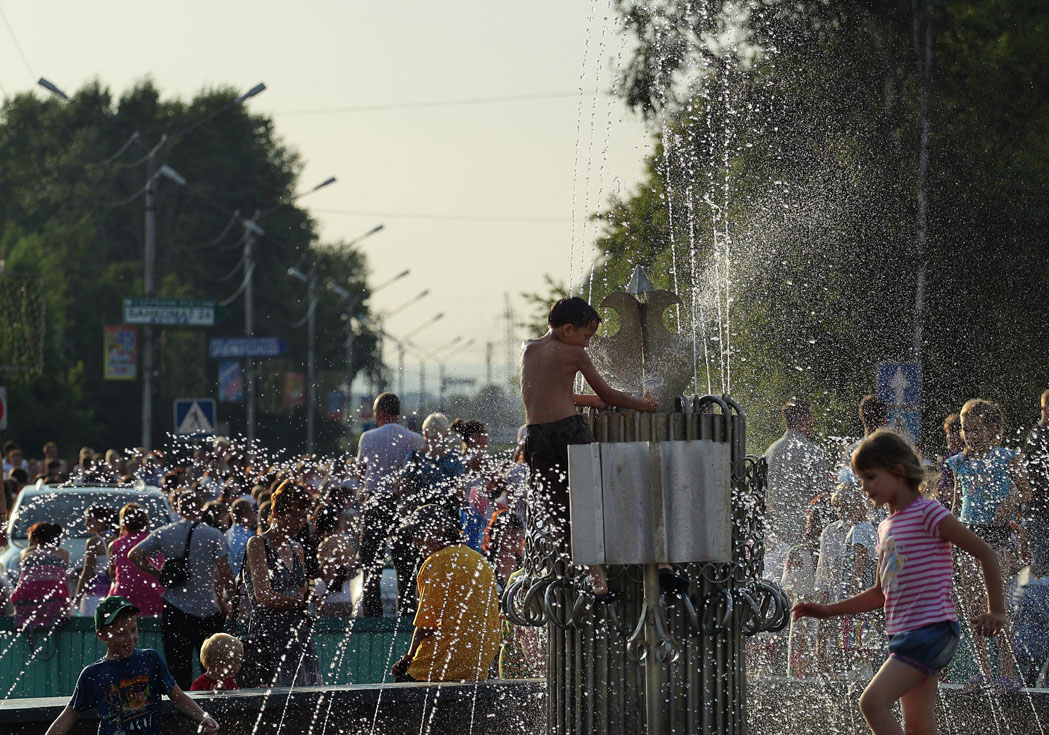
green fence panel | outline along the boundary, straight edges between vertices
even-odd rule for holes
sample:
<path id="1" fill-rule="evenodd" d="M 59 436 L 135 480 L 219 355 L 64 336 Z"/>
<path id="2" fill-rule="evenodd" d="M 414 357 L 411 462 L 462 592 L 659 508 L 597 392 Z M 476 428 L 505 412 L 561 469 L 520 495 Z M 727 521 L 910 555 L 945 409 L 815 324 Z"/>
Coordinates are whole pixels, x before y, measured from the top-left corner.
<path id="1" fill-rule="evenodd" d="M 93 621 L 85 617 L 68 618 L 51 635 L 19 633 L 12 618 L 3 616 L 0 620 L 0 700 L 14 698 L 70 696 L 83 667 L 105 655 L 105 647 L 94 634 Z M 408 650 L 413 629 L 410 623 L 392 618 L 356 618 L 350 619 L 322 618 L 315 624 L 314 637 L 324 683 L 330 685 L 380 683 L 388 679 L 389 667 Z M 152 648 L 163 653 L 159 617 L 139 617 L 139 648 Z M 230 624 L 230 633 L 243 635 L 245 631 L 243 624 Z M 199 662 L 194 662 L 194 677 L 199 673 Z"/>

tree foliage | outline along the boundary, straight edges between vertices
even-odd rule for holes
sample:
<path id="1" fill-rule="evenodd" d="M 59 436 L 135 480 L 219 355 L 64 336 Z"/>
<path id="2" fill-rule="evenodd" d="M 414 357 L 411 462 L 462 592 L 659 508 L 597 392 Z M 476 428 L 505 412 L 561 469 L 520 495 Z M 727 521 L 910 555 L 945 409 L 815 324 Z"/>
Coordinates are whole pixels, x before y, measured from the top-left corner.
<path id="1" fill-rule="evenodd" d="M 232 102 L 237 94 L 228 88 L 205 91 L 188 101 L 162 98 L 158 89 L 146 80 L 115 100 L 100 83 L 88 84 L 67 103 L 25 94 L 10 99 L 0 112 L 0 157 L 4 162 L 4 176 L 0 177 L 0 247 L 7 272 L 43 274 L 46 321 L 43 371 L 5 375 L 11 396 L 11 433 L 31 448 L 53 438 L 71 452 L 74 444 L 126 447 L 140 444 L 141 383 L 103 381 L 102 325 L 122 323 L 122 299 L 143 294 L 143 272 L 145 156 L 157 144 L 156 164 L 172 166 L 189 184 L 183 187 L 161 175 L 156 182 L 156 297 L 228 299 L 243 281 L 243 226 L 231 217 L 267 213 L 259 222 L 266 232 L 254 244 L 255 334 L 280 337 L 292 346 L 286 362 L 259 361 L 260 372 L 305 364 L 305 329 L 292 327 L 306 309 L 306 285 L 287 276 L 289 265 L 306 271 L 316 262 L 319 278 L 317 319 L 318 369 L 346 370 L 344 311 L 348 308 L 324 286 L 331 281 L 353 293 L 359 317 L 368 294 L 364 256 L 338 243 L 320 247 L 310 216 L 292 204 L 301 168 L 300 158 L 279 139 L 271 120 Z M 154 382 L 154 444 L 171 428 L 170 408 L 175 397 L 215 395 L 217 363 L 207 359 L 207 337 L 244 335 L 244 297 L 231 301 L 226 317 L 210 330 L 156 328 L 157 378 Z M 262 417 L 259 439 L 292 447 L 303 445 L 301 425 Z M 223 405 L 219 415 L 236 433 L 244 430 L 243 406 Z M 361 337 L 353 370 L 372 369 L 366 351 L 373 338 Z"/>
<path id="2" fill-rule="evenodd" d="M 628 102 L 648 116 L 658 144 L 641 187 L 595 215 L 604 224 L 593 301 L 625 283 L 634 264 L 643 264 L 656 285 L 678 291 L 696 318 L 681 325 L 697 337 L 697 391 L 730 389 L 751 410 L 756 449 L 779 429 L 774 408 L 792 395 L 809 395 L 820 410 L 824 429 L 832 434 L 857 433 L 856 402 L 873 387 L 876 362 L 910 359 L 915 316 L 922 79 L 918 63 L 929 3 L 689 2 L 619 0 L 624 30 L 637 44 L 620 71 Z M 933 60 L 929 102 L 927 286 L 922 353 L 923 440 L 935 447 L 942 417 L 976 395 L 999 401 L 1014 426 L 1029 423 L 1046 383 L 1049 346 L 1042 337 L 1047 305 L 1046 218 L 1049 214 L 1046 83 L 1036 71 L 1049 48 L 1046 5 L 1015 0 L 932 6 Z"/>

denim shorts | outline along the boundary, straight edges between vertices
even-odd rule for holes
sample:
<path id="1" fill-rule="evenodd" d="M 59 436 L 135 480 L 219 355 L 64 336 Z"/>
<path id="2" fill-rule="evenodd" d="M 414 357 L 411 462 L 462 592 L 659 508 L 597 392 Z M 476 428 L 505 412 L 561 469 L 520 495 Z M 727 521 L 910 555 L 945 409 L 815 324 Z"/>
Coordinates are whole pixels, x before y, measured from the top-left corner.
<path id="1" fill-rule="evenodd" d="M 950 663 L 958 643 L 960 632 L 960 627 L 958 621 L 941 621 L 912 630 L 888 635 L 888 648 L 891 656 L 918 669 L 927 675 L 931 675 L 944 668 Z"/>

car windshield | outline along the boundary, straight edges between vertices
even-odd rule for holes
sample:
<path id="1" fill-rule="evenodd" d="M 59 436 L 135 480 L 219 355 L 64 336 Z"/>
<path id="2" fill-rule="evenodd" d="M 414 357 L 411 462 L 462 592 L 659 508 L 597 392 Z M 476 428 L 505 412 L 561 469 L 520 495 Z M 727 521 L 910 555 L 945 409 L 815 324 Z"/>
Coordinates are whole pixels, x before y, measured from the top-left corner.
<path id="1" fill-rule="evenodd" d="M 85 526 L 84 515 L 87 508 L 94 504 L 104 504 L 117 511 L 129 502 L 135 502 L 144 507 L 149 515 L 151 530 L 171 522 L 168 508 L 159 494 L 143 494 L 132 496 L 126 493 L 108 492 L 104 490 L 76 490 L 60 489 L 50 493 L 37 494 L 22 498 L 12 520 L 11 538 L 27 539 L 29 527 L 38 522 L 45 521 L 61 524 L 65 538 L 85 538 L 90 536 Z"/>

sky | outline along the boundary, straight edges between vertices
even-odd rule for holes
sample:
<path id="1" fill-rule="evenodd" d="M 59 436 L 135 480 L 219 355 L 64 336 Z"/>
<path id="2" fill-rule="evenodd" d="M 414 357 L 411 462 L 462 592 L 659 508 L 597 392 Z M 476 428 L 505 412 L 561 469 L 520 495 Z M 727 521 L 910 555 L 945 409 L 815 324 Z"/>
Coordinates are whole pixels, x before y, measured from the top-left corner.
<path id="1" fill-rule="evenodd" d="M 412 273 L 377 291 L 369 302 L 373 310 L 393 311 L 427 288 L 431 294 L 388 319 L 386 329 L 396 338 L 421 328 L 412 341 L 430 355 L 457 339 L 471 346 L 445 350 L 449 374 L 485 379 L 486 345 L 492 342 L 493 378 L 502 379 L 508 357 L 516 361 L 516 347 L 509 349 L 505 312 L 507 300 L 519 320 L 527 311 L 521 292 L 544 292 L 544 274 L 577 286 L 590 266 L 596 229 L 587 216 L 603 207 L 612 194 L 635 190 L 652 144 L 642 121 L 613 95 L 618 60 L 628 51 L 609 1 L 535 0 L 519 3 L 468 0 L 377 2 L 322 0 L 185 1 L 176 5 L 109 0 L 103 3 L 72 3 L 49 0 L 0 0 L 0 94 L 49 94 L 35 83 L 43 76 L 68 93 L 97 78 L 117 96 L 143 78 L 151 78 L 165 97 L 190 98 L 203 89 L 228 86 L 244 91 L 263 80 L 268 89 L 246 103 L 252 111 L 272 116 L 281 139 L 300 153 L 305 164 L 299 187 L 306 190 L 334 174 L 338 182 L 299 201 L 317 221 L 322 242 L 351 241 L 381 223 L 384 229 L 358 243 L 369 259 L 371 285 L 381 285 L 406 268 Z M 407 358 L 405 385 L 417 386 L 418 360 Z M 531 336 L 518 329 L 514 341 Z"/>

